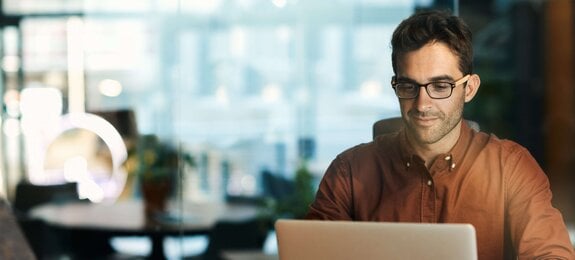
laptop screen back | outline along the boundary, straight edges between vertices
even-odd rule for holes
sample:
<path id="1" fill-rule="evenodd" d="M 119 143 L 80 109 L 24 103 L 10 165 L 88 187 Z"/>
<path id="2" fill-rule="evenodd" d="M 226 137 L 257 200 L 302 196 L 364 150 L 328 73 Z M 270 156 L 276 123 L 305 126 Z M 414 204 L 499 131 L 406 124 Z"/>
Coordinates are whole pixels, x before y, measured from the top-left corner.
<path id="1" fill-rule="evenodd" d="M 475 230 L 471 224 L 439 224 L 417 223 L 365 222 L 337 221 L 297 220 L 278 220 L 275 224 L 276 233 L 278 241 L 278 251 L 280 260 L 289 260 L 328 259 L 332 260 L 345 259 L 439 259 L 443 260 L 454 259 L 477 259 L 477 252 Z"/>

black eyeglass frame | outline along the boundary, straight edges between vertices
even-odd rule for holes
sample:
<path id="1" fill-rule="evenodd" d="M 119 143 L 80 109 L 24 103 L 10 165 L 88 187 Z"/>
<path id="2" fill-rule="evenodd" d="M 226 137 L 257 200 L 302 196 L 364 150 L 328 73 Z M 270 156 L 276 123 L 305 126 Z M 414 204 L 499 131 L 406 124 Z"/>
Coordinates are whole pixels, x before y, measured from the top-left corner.
<path id="1" fill-rule="evenodd" d="M 468 81 L 471 75 L 470 74 L 466 74 L 466 75 L 459 79 L 454 82 L 437 81 L 429 82 L 424 84 L 420 84 L 413 82 L 408 83 L 418 87 L 417 89 L 424 87 L 426 91 L 430 98 L 435 99 L 445 99 L 449 98 L 452 94 L 455 87 Z M 437 83 L 443 83 L 448 84 L 451 86 L 450 90 L 449 95 L 448 95 L 444 97 L 434 97 L 429 91 L 428 86 Z M 396 76 L 393 76 L 392 79 L 391 84 L 397 97 L 401 99 L 412 99 L 418 97 L 419 93 L 419 91 L 415 91 L 413 96 L 411 97 L 403 97 L 398 94 L 397 89 L 397 85 L 400 84 L 404 84 L 406 83 L 401 83 L 396 81 Z"/>

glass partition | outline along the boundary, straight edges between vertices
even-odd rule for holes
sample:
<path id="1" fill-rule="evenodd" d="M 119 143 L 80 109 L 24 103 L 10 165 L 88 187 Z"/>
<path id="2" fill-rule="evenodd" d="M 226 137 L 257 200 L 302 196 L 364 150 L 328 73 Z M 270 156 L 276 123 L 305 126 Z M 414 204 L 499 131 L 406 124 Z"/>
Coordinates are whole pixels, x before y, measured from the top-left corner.
<path id="1" fill-rule="evenodd" d="M 399 115 L 397 101 L 388 83 L 392 75 L 389 43 L 391 32 L 399 21 L 412 13 L 417 4 L 409 1 L 393 4 L 387 1 L 354 2 L 290 1 L 183 1 L 176 5 L 160 5 L 142 13 L 102 15 L 97 11 L 86 12 L 82 24 L 91 39 L 85 46 L 86 111 L 95 111 L 126 108 L 134 110 L 139 135 L 153 136 L 174 146 L 183 154 L 191 154 L 195 165 L 182 165 L 179 171 L 176 196 L 169 205 L 171 218 L 184 224 L 194 217 L 197 203 L 255 202 L 264 198 L 268 210 L 271 199 L 288 197 L 275 183 L 276 179 L 290 183 L 302 167 L 308 170 L 315 184 L 329 163 L 338 153 L 351 146 L 372 140 L 371 126 L 377 119 Z M 183 228 L 177 254 L 187 255 L 186 245 L 200 244 L 194 236 L 188 236 Z M 112 79 L 123 90 L 115 96 L 102 93 L 102 84 Z M 141 198 L 147 196 L 137 178 L 132 178 L 132 197 Z M 275 253 L 273 238 L 265 248 L 266 252 Z"/>
<path id="2" fill-rule="evenodd" d="M 141 185 L 149 179 L 158 184 L 162 175 L 171 175 L 176 182 L 166 184 L 173 193 L 160 220 L 170 222 L 172 226 L 152 226 L 170 231 L 160 238 L 182 238 L 168 254 L 175 257 L 188 254 L 187 238 L 197 236 L 185 230 L 186 222 L 199 218 L 192 211 L 222 210 L 213 206 L 232 201 L 251 201 L 271 196 L 281 188 L 270 186 L 269 177 L 291 181 L 306 169 L 315 185 L 333 158 L 345 149 L 372 139 L 372 124 L 379 119 L 399 115 L 398 103 L 389 83 L 392 75 L 390 37 L 398 23 L 420 8 L 449 8 L 459 13 L 459 1 L 385 0 L 331 1 L 275 0 L 110 1 L 19 0 L 3 2 L 4 13 L 18 18 L 18 22 L 3 28 L 3 149 L 5 193 L 9 196 L 17 182 L 24 178 L 36 184 L 51 184 L 61 181 L 78 182 L 81 194 L 92 203 L 128 201 L 146 199 L 148 187 Z M 111 124 L 116 131 L 101 133 L 103 128 L 74 124 L 97 135 L 62 131 L 61 150 L 42 142 L 54 128 L 41 128 L 51 124 L 65 124 L 60 118 L 77 114 L 86 113 Z M 490 56 L 488 42 L 489 31 L 481 26 L 481 17 L 470 17 L 472 25 L 482 30 L 478 34 L 478 57 Z M 150 236 L 143 253 L 150 253 L 158 244 L 158 237 Z M 120 135 L 125 155 L 121 151 L 109 137 Z M 47 172 L 61 171 L 61 179 L 41 177 Z M 32 118 L 37 131 L 27 132 L 26 118 Z M 43 97 L 40 102 L 25 92 L 38 92 Z M 160 194 L 162 187 L 152 187 L 152 194 Z M 31 102 L 36 109 L 26 110 L 25 102 Z M 120 238 L 134 234 L 118 232 Z M 46 151 L 32 153 L 37 148 Z M 477 109 L 474 115 L 483 116 Z M 487 68 L 479 63 L 479 70 Z M 64 160 L 60 156 L 72 154 Z M 50 106 L 39 110 L 40 105 Z M 213 205 L 203 208 L 197 205 Z"/>

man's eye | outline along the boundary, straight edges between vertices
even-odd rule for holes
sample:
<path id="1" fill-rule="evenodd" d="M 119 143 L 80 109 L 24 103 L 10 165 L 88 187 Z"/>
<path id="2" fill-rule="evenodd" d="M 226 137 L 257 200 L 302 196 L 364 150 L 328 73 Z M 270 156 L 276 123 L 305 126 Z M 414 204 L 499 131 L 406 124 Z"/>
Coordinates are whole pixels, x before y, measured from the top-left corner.
<path id="1" fill-rule="evenodd" d="M 415 86 L 413 84 L 405 83 L 398 83 L 396 87 L 402 90 L 409 91 L 415 89 Z"/>
<path id="2" fill-rule="evenodd" d="M 434 90 L 435 91 L 439 92 L 443 91 L 447 91 L 452 88 L 450 83 L 438 82 L 439 83 L 435 83 L 431 84 L 431 86 Z"/>

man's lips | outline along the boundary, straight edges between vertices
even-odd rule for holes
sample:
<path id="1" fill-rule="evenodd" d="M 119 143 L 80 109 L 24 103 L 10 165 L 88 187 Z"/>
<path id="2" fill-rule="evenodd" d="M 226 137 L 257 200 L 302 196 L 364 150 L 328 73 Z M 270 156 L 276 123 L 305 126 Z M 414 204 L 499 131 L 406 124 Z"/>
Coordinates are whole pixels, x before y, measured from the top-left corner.
<path id="1" fill-rule="evenodd" d="M 432 117 L 426 116 L 428 117 L 415 116 L 411 116 L 413 122 L 418 125 L 423 126 L 431 126 L 440 118 L 436 117 Z"/>

